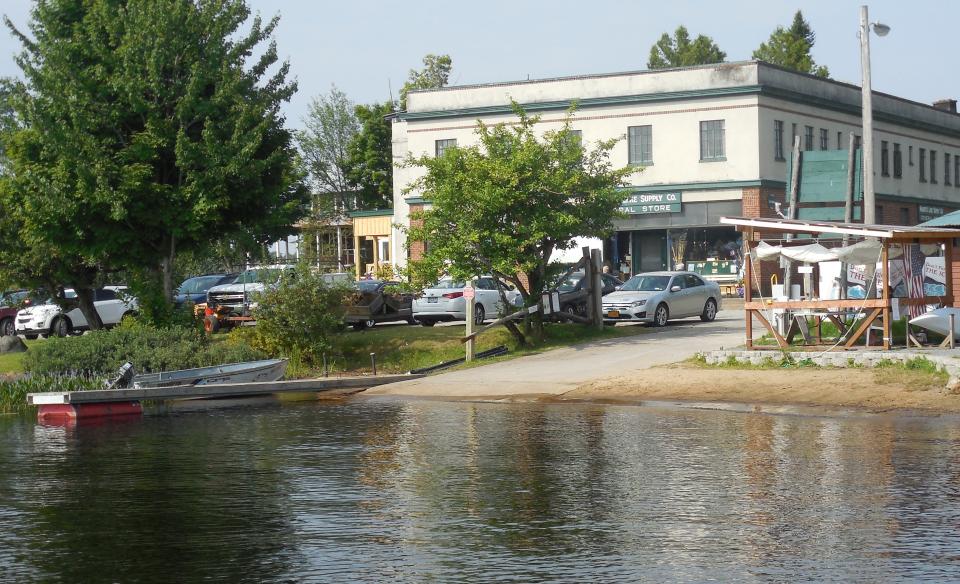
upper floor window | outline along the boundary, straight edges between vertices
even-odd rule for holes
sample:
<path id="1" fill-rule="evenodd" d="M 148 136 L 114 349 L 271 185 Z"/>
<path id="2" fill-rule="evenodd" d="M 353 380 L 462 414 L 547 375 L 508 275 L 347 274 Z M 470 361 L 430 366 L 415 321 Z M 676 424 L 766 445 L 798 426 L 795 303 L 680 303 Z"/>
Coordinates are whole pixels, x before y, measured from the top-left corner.
<path id="1" fill-rule="evenodd" d="M 774 120 L 774 154 L 775 160 L 784 160 L 784 150 L 783 146 L 784 134 L 784 122 L 781 120 Z"/>
<path id="2" fill-rule="evenodd" d="M 937 155 L 937 151 L 930 149 L 930 184 L 937 184 L 937 171 L 936 167 Z"/>
<path id="3" fill-rule="evenodd" d="M 889 149 L 887 141 L 881 141 L 881 176 L 889 176 Z"/>
<path id="4" fill-rule="evenodd" d="M 894 142 L 893 147 L 893 172 L 894 178 L 902 178 L 902 154 L 900 144 Z"/>
<path id="5" fill-rule="evenodd" d="M 926 150 L 923 148 L 919 148 L 918 156 L 919 168 L 919 181 L 923 183 L 927 182 L 926 175 Z"/>
<path id="6" fill-rule="evenodd" d="M 652 154 L 652 126 L 646 125 L 644 126 L 633 126 L 628 128 L 628 163 L 636 165 L 648 165 L 653 163 Z"/>
<path id="7" fill-rule="evenodd" d="M 829 150 L 829 133 L 827 129 L 822 129 L 821 127 L 820 132 L 820 150 Z"/>
<path id="8" fill-rule="evenodd" d="M 908 163 L 910 166 L 914 166 L 913 147 L 911 144 L 909 147 L 908 145 Z"/>
<path id="9" fill-rule="evenodd" d="M 956 155 L 953 157 L 954 175 L 954 187 L 960 187 L 960 156 Z"/>
<path id="10" fill-rule="evenodd" d="M 809 151 L 813 150 L 814 144 L 814 128 L 811 126 L 805 126 L 804 143 L 804 150 Z"/>
<path id="11" fill-rule="evenodd" d="M 948 153 L 944 153 L 944 185 L 951 185 L 951 167 L 950 169 L 951 155 Z"/>
<path id="12" fill-rule="evenodd" d="M 456 139 L 441 139 L 435 141 L 435 156 L 439 158 L 448 150 L 455 147 L 457 142 Z"/>
<path id="13" fill-rule="evenodd" d="M 854 139 L 854 149 L 856 150 L 861 148 L 862 144 L 862 140 L 861 136 L 855 134 Z"/>
<path id="14" fill-rule="evenodd" d="M 700 121 L 700 161 L 725 160 L 725 120 Z"/>
<path id="15" fill-rule="evenodd" d="M 841 131 L 837 131 L 837 149 L 843 149 L 845 148 L 843 142 L 843 135 Z"/>

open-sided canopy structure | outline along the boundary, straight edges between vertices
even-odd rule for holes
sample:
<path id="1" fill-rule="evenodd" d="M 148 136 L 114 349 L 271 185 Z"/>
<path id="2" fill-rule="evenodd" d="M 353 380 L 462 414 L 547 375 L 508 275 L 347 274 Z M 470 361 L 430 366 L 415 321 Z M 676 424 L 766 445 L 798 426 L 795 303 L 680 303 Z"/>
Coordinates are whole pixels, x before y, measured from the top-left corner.
<path id="1" fill-rule="evenodd" d="M 721 223 L 735 226 L 743 233 L 746 329 L 746 345 L 753 347 L 752 321 L 755 317 L 771 334 L 782 349 L 788 346 L 791 335 L 781 335 L 762 313 L 774 310 L 799 311 L 805 315 L 813 315 L 819 320 L 830 320 L 843 332 L 844 347 L 850 348 L 879 320 L 882 324 L 884 348 L 889 348 L 892 342 L 891 327 L 891 313 L 892 301 L 890 283 L 889 260 L 903 251 L 907 245 L 936 246 L 943 250 L 945 266 L 952 264 L 952 240 L 960 237 L 960 230 L 941 227 L 914 227 L 765 218 L 723 217 Z M 755 263 L 761 254 L 773 257 L 772 246 L 763 243 L 764 239 L 782 241 L 789 234 L 825 238 L 846 236 L 863 242 L 830 253 L 841 258 L 845 254 L 860 258 L 867 247 L 876 249 L 879 242 L 879 260 L 882 273 L 877 298 L 849 299 L 824 299 L 810 298 L 784 301 L 771 299 L 753 300 L 753 284 L 758 282 Z M 951 305 L 953 296 L 951 278 L 946 278 L 944 296 L 927 296 L 922 293 L 909 297 L 896 299 L 900 307 L 935 305 Z M 849 321 L 846 317 L 862 311 L 866 314 L 866 318 L 856 320 L 856 330 L 847 331 Z M 793 240 L 800 246 L 809 246 L 809 240 Z M 811 247 L 808 251 L 814 259 L 819 251 Z M 788 256 L 791 251 L 784 252 L 785 246 L 776 252 Z M 820 257 L 827 257 L 820 251 Z M 758 252 L 761 245 L 766 247 Z"/>

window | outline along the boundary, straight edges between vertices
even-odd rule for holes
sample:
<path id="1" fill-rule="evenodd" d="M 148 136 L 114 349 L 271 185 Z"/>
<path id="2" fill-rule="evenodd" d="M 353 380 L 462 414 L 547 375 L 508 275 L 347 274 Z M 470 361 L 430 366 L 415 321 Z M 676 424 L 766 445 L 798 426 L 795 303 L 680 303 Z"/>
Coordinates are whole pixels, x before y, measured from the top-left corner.
<path id="1" fill-rule="evenodd" d="M 448 150 L 452 148 L 456 147 L 456 139 L 442 139 L 435 141 L 435 156 L 439 158 Z"/>
<path id="2" fill-rule="evenodd" d="M 646 125 L 644 126 L 634 126 L 628 128 L 628 163 L 636 165 L 649 165 L 653 163 L 652 154 L 652 126 Z"/>
<path id="3" fill-rule="evenodd" d="M 684 276 L 684 287 L 687 289 L 693 288 L 704 285 L 704 282 L 699 277 L 695 275 L 688 274 Z"/>
<path id="4" fill-rule="evenodd" d="M 911 144 L 909 147 L 908 145 L 908 163 L 910 166 L 914 166 L 913 147 Z"/>
<path id="5" fill-rule="evenodd" d="M 951 183 L 951 167 L 950 169 L 951 155 L 948 153 L 944 153 L 944 184 L 949 186 Z"/>
<path id="6" fill-rule="evenodd" d="M 919 182 L 923 183 L 927 183 L 926 174 L 926 150 L 923 148 L 919 148 L 918 156 L 919 168 Z"/>
<path id="7" fill-rule="evenodd" d="M 567 132 L 572 142 L 576 144 L 582 144 L 582 130 L 574 130 L 572 129 Z"/>
<path id="8" fill-rule="evenodd" d="M 724 142 L 725 138 L 724 120 L 700 121 L 700 161 L 725 160 L 725 146 Z"/>
<path id="9" fill-rule="evenodd" d="M 860 149 L 862 145 L 862 141 L 861 136 L 855 135 L 854 138 L 854 148 L 855 150 Z"/>
<path id="10" fill-rule="evenodd" d="M 911 221 L 910 220 L 910 207 L 903 207 L 899 210 L 901 211 L 900 215 L 900 225 L 910 225 Z"/>
<path id="11" fill-rule="evenodd" d="M 789 147 L 792 154 L 794 144 L 796 143 L 796 139 L 798 135 L 798 126 L 796 123 L 792 123 L 792 131 L 790 145 Z"/>
<path id="12" fill-rule="evenodd" d="M 881 176 L 889 176 L 889 156 L 888 141 L 881 141 Z"/>
<path id="13" fill-rule="evenodd" d="M 937 184 L 937 172 L 936 167 L 937 155 L 937 151 L 930 149 L 930 177 L 929 179 L 931 184 Z"/>
<path id="14" fill-rule="evenodd" d="M 774 154 L 775 160 L 784 160 L 783 146 L 784 130 L 784 122 L 781 120 L 775 120 L 774 123 Z"/>
<path id="15" fill-rule="evenodd" d="M 893 173 L 895 178 L 902 178 L 902 153 L 900 148 L 900 144 L 894 142 L 893 149 Z"/>
<path id="16" fill-rule="evenodd" d="M 809 151 L 813 150 L 814 142 L 814 128 L 811 126 L 805 126 L 804 143 L 804 150 Z"/>
<path id="17" fill-rule="evenodd" d="M 954 186 L 960 189 L 960 156 L 955 155 L 953 158 L 954 168 Z"/>
<path id="18" fill-rule="evenodd" d="M 829 150 L 829 133 L 827 129 L 820 129 L 820 150 Z"/>
<path id="19" fill-rule="evenodd" d="M 845 147 L 843 143 L 842 137 L 843 135 L 841 131 L 837 131 L 837 149 L 844 149 Z"/>

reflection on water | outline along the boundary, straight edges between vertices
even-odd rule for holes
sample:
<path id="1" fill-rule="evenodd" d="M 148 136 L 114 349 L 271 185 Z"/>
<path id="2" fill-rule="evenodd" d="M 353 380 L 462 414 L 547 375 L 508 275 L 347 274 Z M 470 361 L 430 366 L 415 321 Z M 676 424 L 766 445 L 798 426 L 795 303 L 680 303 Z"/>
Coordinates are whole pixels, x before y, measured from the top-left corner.
<path id="1" fill-rule="evenodd" d="M 625 406 L 364 401 L 278 404 L 162 415 L 130 423 L 48 428 L 17 418 L 0 418 L 0 580 L 131 581 L 412 581 L 433 580 L 704 581 L 944 580 L 960 578 L 957 493 L 960 482 L 960 430 L 954 420 L 904 417 L 827 418 Z"/>

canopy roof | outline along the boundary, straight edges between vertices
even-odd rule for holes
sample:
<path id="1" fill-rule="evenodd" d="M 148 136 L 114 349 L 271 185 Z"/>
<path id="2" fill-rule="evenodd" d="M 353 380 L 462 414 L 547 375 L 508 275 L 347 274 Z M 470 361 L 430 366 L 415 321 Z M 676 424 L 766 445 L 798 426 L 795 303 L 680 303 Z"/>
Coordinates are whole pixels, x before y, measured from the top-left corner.
<path id="1" fill-rule="evenodd" d="M 960 230 L 942 227 L 920 226 L 911 227 L 886 225 L 797 220 L 773 218 L 721 217 L 720 223 L 764 231 L 777 231 L 785 233 L 804 233 L 850 235 L 864 237 L 872 237 L 894 241 L 907 241 L 920 239 L 941 241 L 960 237 Z"/>
<path id="2" fill-rule="evenodd" d="M 918 225 L 918 227 L 960 227 L 960 211 L 955 211 L 927 221 Z"/>

